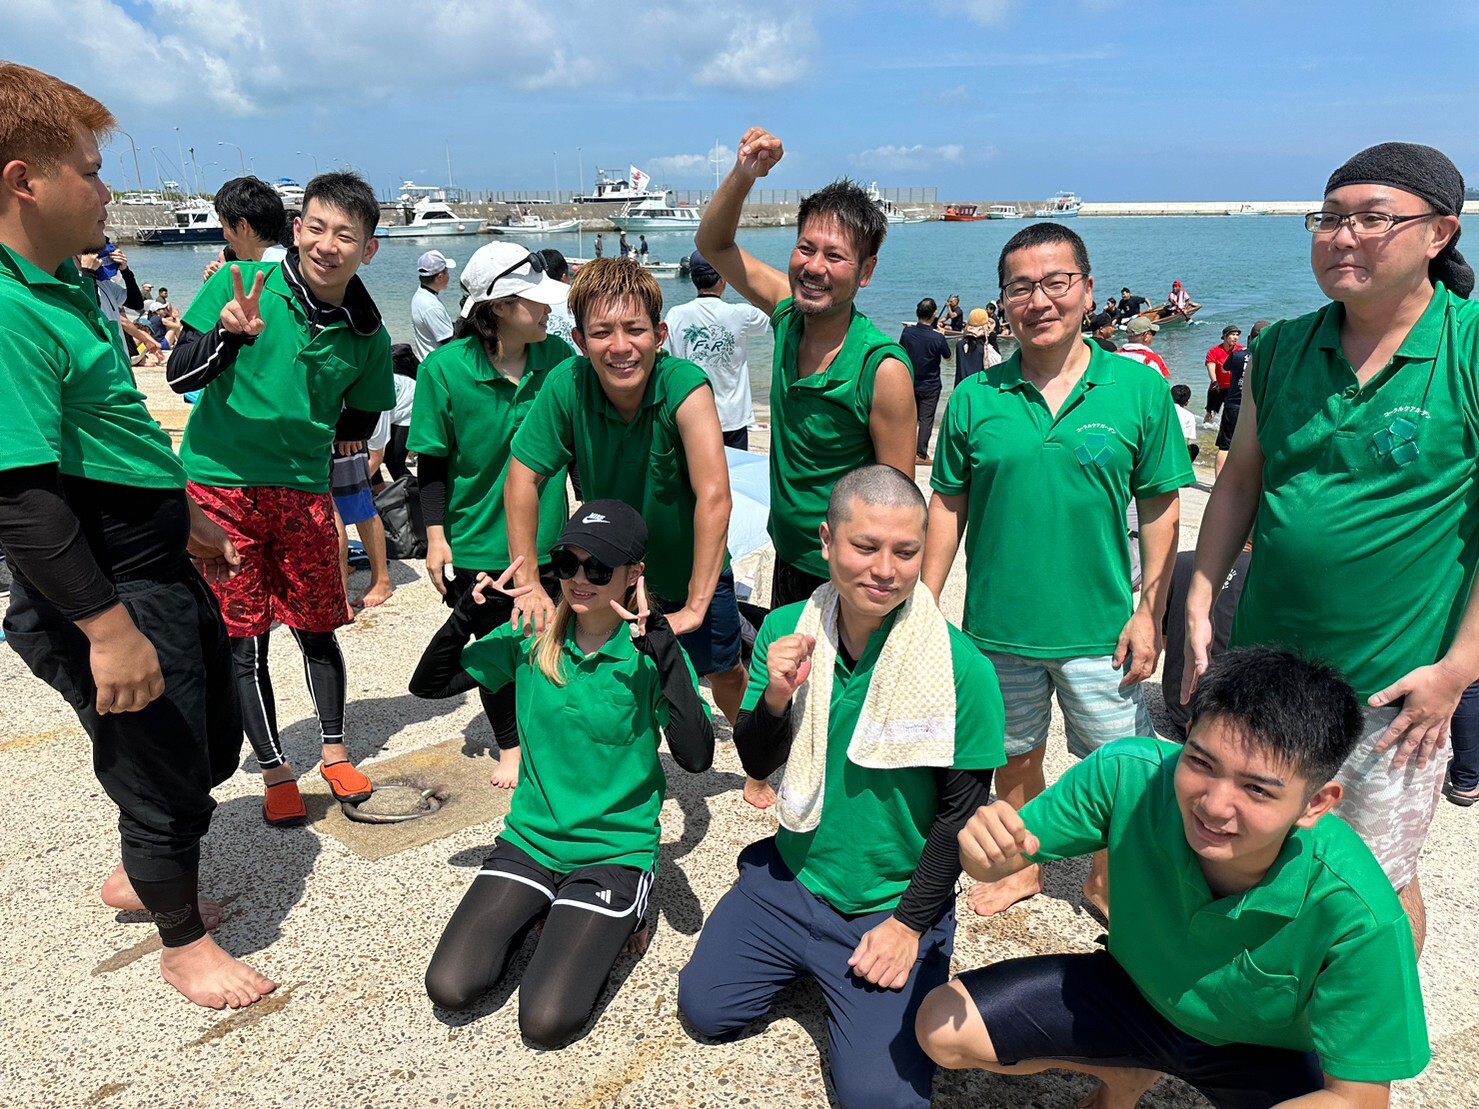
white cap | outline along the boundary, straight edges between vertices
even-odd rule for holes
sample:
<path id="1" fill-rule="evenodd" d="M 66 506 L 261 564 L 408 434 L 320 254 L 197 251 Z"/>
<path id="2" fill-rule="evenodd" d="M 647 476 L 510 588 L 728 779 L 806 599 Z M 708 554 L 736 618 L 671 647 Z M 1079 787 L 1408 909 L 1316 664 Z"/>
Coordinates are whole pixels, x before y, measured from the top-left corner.
<path id="1" fill-rule="evenodd" d="M 457 265 L 456 260 L 448 258 L 438 251 L 433 250 L 423 253 L 418 260 L 418 274 L 422 277 L 433 277 L 446 270 L 456 269 Z"/>
<path id="2" fill-rule="evenodd" d="M 459 280 L 468 295 L 462 306 L 461 314 L 465 319 L 477 304 L 487 301 L 517 297 L 552 306 L 565 304 L 570 287 L 547 276 L 544 270 L 543 256 L 513 242 L 493 242 L 480 247 L 469 260 Z"/>

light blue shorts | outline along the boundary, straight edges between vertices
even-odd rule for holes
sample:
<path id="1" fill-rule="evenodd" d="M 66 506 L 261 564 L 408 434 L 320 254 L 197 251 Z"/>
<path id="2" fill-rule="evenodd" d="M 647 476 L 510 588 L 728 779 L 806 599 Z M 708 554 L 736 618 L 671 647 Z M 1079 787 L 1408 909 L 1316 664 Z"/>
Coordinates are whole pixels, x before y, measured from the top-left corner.
<path id="1" fill-rule="evenodd" d="M 1006 728 L 1005 747 L 1008 757 L 1024 755 L 1047 744 L 1054 693 L 1063 714 L 1068 750 L 1081 759 L 1107 743 L 1131 736 L 1155 737 L 1156 733 L 1140 685 L 1121 690 L 1122 671 L 1113 667 L 1112 656 L 1041 659 L 994 652 L 985 652 L 995 668 L 1005 705 Z"/>

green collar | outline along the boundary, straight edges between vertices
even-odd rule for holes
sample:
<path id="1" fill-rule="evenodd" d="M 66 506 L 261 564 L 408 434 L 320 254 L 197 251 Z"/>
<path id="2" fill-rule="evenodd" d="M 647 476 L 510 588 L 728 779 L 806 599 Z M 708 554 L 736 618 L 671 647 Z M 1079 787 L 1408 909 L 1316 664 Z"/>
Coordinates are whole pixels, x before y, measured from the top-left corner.
<path id="1" fill-rule="evenodd" d="M 1393 356 L 1393 360 L 1399 359 L 1417 361 L 1430 360 L 1436 358 L 1452 296 L 1441 281 L 1435 283 L 1433 297 L 1422 315 L 1409 332 Z M 1315 344 L 1318 350 L 1341 351 L 1340 332 L 1344 317 L 1344 306 L 1338 302 L 1332 302 L 1324 311 L 1315 333 Z"/>
<path id="2" fill-rule="evenodd" d="M 0 243 L 0 272 L 6 272 L 16 280 L 30 287 L 54 285 L 74 290 L 81 288 L 81 275 L 72 258 L 65 259 L 54 275 L 48 274 L 6 245 Z"/>
<path id="3" fill-rule="evenodd" d="M 1090 352 L 1090 359 L 1080 383 L 1083 387 L 1113 384 L 1115 380 L 1114 359 L 1118 355 L 1112 355 L 1092 342 L 1084 341 Z M 1021 353 L 1020 348 L 1006 360 L 988 371 L 990 383 L 1001 391 L 1016 391 L 1029 385 L 1021 372 Z"/>
<path id="4" fill-rule="evenodd" d="M 636 652 L 630 636 L 629 625 L 623 623 L 596 652 L 588 656 L 583 653 L 576 639 L 576 620 L 572 617 L 567 628 L 565 644 L 565 652 L 577 665 L 599 658 L 604 658 L 616 661 L 624 661 L 633 658 Z"/>
<path id="5" fill-rule="evenodd" d="M 601 412 L 610 419 L 622 424 L 629 423 L 615 407 L 605 392 L 599 375 L 588 358 L 577 354 L 575 363 L 576 371 L 589 377 L 593 397 L 596 398 Z M 659 403 L 660 399 L 657 383 L 658 376 L 663 371 L 664 361 L 670 356 L 664 351 L 659 350 L 652 372 L 648 378 L 640 407 L 644 409 L 653 407 Z"/>

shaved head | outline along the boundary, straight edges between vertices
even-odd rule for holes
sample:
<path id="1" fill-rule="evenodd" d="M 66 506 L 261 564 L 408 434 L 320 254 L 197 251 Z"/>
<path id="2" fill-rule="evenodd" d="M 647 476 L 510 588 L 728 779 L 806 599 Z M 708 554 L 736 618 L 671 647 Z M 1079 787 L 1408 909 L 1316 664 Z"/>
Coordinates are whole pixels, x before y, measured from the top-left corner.
<path id="1" fill-rule="evenodd" d="M 928 520 L 928 506 L 923 494 L 912 479 L 890 466 L 882 464 L 874 464 L 851 471 L 836 483 L 829 500 L 826 519 L 829 527 L 835 532 L 839 525 L 851 519 L 855 500 L 865 505 L 877 507 L 915 507 Z"/>

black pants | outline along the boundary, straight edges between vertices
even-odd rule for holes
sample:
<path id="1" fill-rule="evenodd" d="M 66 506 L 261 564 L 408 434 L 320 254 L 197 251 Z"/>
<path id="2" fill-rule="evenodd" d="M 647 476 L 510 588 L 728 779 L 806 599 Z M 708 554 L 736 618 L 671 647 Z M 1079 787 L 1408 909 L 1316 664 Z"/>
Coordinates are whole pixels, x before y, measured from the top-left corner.
<path id="1" fill-rule="evenodd" d="M 15 579 L 5 625 L 6 638 L 30 669 L 71 704 L 92 742 L 94 774 L 117 808 L 123 868 L 156 921 L 194 907 L 200 842 L 207 832 L 215 804 L 210 790 L 234 774 L 241 753 L 242 731 L 229 640 L 215 597 L 193 568 L 186 562 L 176 572 L 117 584 L 117 593 L 137 627 L 156 649 L 165 684 L 163 695 L 138 712 L 97 714 L 88 638 L 21 577 Z M 178 946 L 204 935 L 169 931 L 161 924 L 167 946 Z"/>
<path id="2" fill-rule="evenodd" d="M 931 393 L 915 394 L 918 418 L 917 457 L 921 459 L 928 457 L 929 445 L 940 397 L 940 390 Z"/>
<path id="3" fill-rule="evenodd" d="M 777 556 L 774 563 L 771 588 L 771 611 L 789 604 L 809 599 L 816 589 L 829 580 L 793 566 Z"/>
<path id="4" fill-rule="evenodd" d="M 749 438 L 748 427 L 743 427 L 735 430 L 722 432 L 724 446 L 747 452 L 749 448 Z"/>

